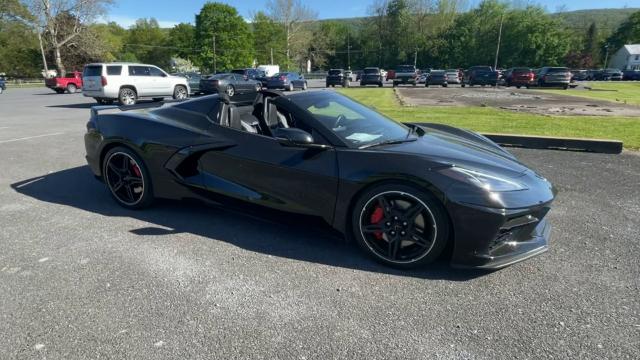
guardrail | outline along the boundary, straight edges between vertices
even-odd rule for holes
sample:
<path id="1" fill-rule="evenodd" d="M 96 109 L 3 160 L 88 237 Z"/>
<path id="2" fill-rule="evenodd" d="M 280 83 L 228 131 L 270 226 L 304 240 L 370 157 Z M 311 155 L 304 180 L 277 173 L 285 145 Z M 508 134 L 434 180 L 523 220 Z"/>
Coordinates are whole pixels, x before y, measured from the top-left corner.
<path id="1" fill-rule="evenodd" d="M 5 80 L 6 86 L 9 87 L 27 87 L 40 86 L 44 86 L 44 79 L 42 78 L 34 78 L 30 79 L 17 79 Z"/>

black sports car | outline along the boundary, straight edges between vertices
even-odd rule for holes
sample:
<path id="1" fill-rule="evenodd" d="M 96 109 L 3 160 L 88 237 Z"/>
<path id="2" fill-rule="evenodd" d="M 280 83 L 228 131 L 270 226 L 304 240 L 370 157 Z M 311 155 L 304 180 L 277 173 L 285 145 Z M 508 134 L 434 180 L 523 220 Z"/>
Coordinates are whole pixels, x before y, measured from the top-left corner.
<path id="1" fill-rule="evenodd" d="M 226 204 L 248 203 L 288 212 L 319 217 L 357 243 L 374 258 L 384 263 L 403 268 L 427 264 L 437 258 L 451 242 L 451 263 L 457 266 L 496 269 L 547 251 L 550 227 L 545 218 L 555 194 L 554 186 L 497 145 L 479 134 L 439 124 L 400 124 L 349 98 L 328 90 L 305 92 L 285 96 L 278 91 L 262 90 L 250 102 L 234 102 L 224 95 L 213 95 L 177 103 L 170 103 L 146 112 L 120 111 L 114 106 L 95 106 L 88 124 L 85 139 L 88 163 L 95 175 L 104 180 L 115 200 L 126 208 L 142 208 L 151 204 L 154 198 L 194 198 Z"/>

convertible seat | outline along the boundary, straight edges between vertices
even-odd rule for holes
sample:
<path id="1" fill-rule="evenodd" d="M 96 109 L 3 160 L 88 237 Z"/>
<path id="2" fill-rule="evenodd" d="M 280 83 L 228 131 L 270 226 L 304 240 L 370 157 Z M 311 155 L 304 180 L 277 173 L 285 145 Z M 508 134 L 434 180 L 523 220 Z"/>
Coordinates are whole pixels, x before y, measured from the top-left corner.
<path id="1" fill-rule="evenodd" d="M 228 126 L 232 128 L 237 130 L 241 130 L 252 133 L 257 133 L 257 130 L 252 126 L 241 119 L 240 114 L 240 110 L 235 106 L 229 106 L 229 117 L 228 115 L 229 122 Z"/>

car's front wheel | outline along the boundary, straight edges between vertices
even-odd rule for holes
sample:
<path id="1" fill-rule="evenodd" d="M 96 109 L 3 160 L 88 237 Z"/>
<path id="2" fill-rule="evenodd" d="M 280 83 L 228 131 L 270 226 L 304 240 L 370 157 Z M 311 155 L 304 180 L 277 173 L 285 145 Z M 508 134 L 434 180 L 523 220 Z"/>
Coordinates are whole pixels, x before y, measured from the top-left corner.
<path id="1" fill-rule="evenodd" d="M 72 84 L 68 84 L 66 89 L 69 94 L 72 94 L 76 92 L 77 90 L 77 89 L 76 85 Z"/>
<path id="2" fill-rule="evenodd" d="M 234 96 L 235 94 L 235 87 L 234 89 L 233 85 L 228 85 L 225 90 L 225 93 L 230 97 Z"/>
<path id="3" fill-rule="evenodd" d="M 115 147 L 107 152 L 104 158 L 103 168 L 103 178 L 113 197 L 122 207 L 133 209 L 138 209 L 150 206 L 154 199 L 152 188 L 151 179 L 148 171 L 142 159 L 129 148 L 121 147 Z"/>
<path id="4" fill-rule="evenodd" d="M 449 222 L 446 212 L 440 202 L 431 194 L 408 185 L 400 184 L 387 184 L 374 187 L 364 193 L 356 202 L 352 215 L 352 225 L 353 235 L 362 249 L 375 259 L 385 264 L 402 268 L 410 268 L 424 265 L 433 262 L 443 251 L 447 243 L 449 235 Z"/>

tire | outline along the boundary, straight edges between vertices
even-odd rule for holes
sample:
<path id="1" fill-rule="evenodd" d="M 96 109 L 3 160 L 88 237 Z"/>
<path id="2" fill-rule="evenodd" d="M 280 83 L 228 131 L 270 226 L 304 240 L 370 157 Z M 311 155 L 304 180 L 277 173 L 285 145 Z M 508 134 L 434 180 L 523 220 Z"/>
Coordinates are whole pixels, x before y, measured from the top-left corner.
<path id="1" fill-rule="evenodd" d="M 120 206 L 130 209 L 141 209 L 149 206 L 154 202 L 154 197 L 151 178 L 147 168 L 143 161 L 135 152 L 128 148 L 124 147 L 115 147 L 108 151 L 104 158 L 102 166 L 102 172 L 104 181 L 112 196 Z"/>
<path id="2" fill-rule="evenodd" d="M 448 87 L 448 84 L 446 83 L 441 85 L 443 86 L 441 87 L 446 87 L 444 88 Z"/>
<path id="3" fill-rule="evenodd" d="M 515 87 L 518 89 L 519 89 L 522 87 L 519 85 Z"/>
<path id="4" fill-rule="evenodd" d="M 463 83 L 461 83 L 461 87 L 463 88 L 467 86 L 466 85 L 463 81 Z"/>
<path id="5" fill-rule="evenodd" d="M 69 94 L 72 94 L 76 92 L 77 90 L 77 88 L 75 84 L 70 83 L 70 84 L 67 85 L 66 90 Z"/>
<path id="6" fill-rule="evenodd" d="M 327 82 L 325 85 L 326 88 L 329 88 L 330 86 Z"/>
<path id="7" fill-rule="evenodd" d="M 294 88 L 293 83 L 290 83 L 287 88 L 287 91 L 294 91 Z"/>
<path id="8" fill-rule="evenodd" d="M 394 87 L 394 88 L 398 86 L 399 85 L 395 82 L 394 81 L 392 87 Z"/>
<path id="9" fill-rule="evenodd" d="M 0 89 L 0 94 L 2 94 L 4 90 L 1 86 Z"/>
<path id="10" fill-rule="evenodd" d="M 564 90 L 568 90 L 569 86 L 570 85 L 564 85 L 563 88 Z"/>
<path id="11" fill-rule="evenodd" d="M 235 89 L 233 85 L 227 85 L 227 87 L 225 89 L 225 93 L 230 97 L 234 96 L 235 94 Z"/>
<path id="12" fill-rule="evenodd" d="M 186 99 L 190 96 L 186 87 L 182 85 L 178 85 L 174 87 L 173 98 L 175 100 L 184 100 Z"/>
<path id="13" fill-rule="evenodd" d="M 429 84 L 427 83 L 425 83 L 425 87 L 429 87 Z"/>
<path id="14" fill-rule="evenodd" d="M 120 89 L 118 99 L 121 105 L 135 105 L 137 102 L 137 93 L 131 88 L 125 87 Z"/>
<path id="15" fill-rule="evenodd" d="M 391 183 L 375 186 L 363 193 L 356 202 L 351 216 L 353 235 L 359 245 L 366 253 L 377 261 L 390 266 L 406 269 L 423 266 L 432 262 L 440 256 L 447 244 L 449 236 L 449 219 L 443 206 L 433 195 L 409 185 Z M 391 247 L 395 242 L 396 248 Z"/>
<path id="16" fill-rule="evenodd" d="M 378 85 L 378 87 L 383 87 L 383 83 L 381 81 Z"/>
<path id="17" fill-rule="evenodd" d="M 304 82 L 302 88 L 302 90 L 307 90 L 308 86 L 306 82 Z M 349 87 L 349 83 L 347 81 L 347 86 L 345 87 Z"/>

